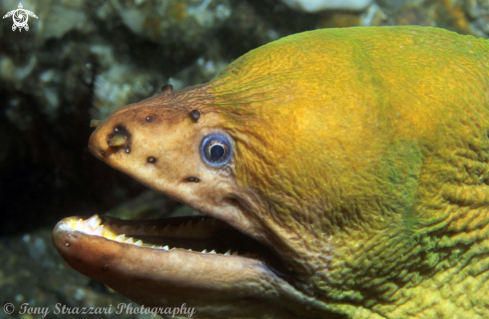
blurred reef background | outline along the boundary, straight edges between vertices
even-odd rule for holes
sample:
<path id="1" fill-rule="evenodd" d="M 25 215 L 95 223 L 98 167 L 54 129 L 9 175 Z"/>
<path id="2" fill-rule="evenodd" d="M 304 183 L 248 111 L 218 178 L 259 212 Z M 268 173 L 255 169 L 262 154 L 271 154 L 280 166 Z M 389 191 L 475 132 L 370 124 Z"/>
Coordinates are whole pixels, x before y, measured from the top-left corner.
<path id="1" fill-rule="evenodd" d="M 250 50 L 287 35 L 320 28 L 364 26 L 415 25 L 446 28 L 455 32 L 485 38 L 489 37 L 489 0 L 125 0 L 21 0 L 23 8 L 36 14 L 38 18 L 28 17 L 29 30 L 12 30 L 12 17 L 0 20 L 0 304 L 11 302 L 17 307 L 26 302 L 32 306 L 53 308 L 57 302 L 71 307 L 116 305 L 127 300 L 106 287 L 71 270 L 58 255 L 51 243 L 50 234 L 56 223 L 66 216 L 109 213 L 122 218 L 144 218 L 196 214 L 191 209 L 150 190 L 92 157 L 87 150 L 91 118 L 103 119 L 116 109 L 158 93 L 164 84 L 172 84 L 175 90 L 209 81 L 226 65 Z M 0 0 L 0 15 L 18 8 L 20 1 Z M 0 309 L 0 318 L 39 318 L 35 315 L 7 315 Z M 50 313 L 51 317 L 71 317 Z M 72 315 L 73 319 L 90 316 Z"/>

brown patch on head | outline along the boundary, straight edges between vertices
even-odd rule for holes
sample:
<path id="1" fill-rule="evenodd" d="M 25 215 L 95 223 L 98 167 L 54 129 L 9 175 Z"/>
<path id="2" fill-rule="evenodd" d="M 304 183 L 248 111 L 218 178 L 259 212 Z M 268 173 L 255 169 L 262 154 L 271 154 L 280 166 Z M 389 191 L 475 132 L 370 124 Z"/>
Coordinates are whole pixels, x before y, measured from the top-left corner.
<path id="1" fill-rule="evenodd" d="M 245 212 L 237 205 L 241 202 L 231 202 L 229 198 L 243 198 L 236 194 L 243 194 L 235 179 L 235 161 L 234 152 L 235 144 L 231 133 L 223 126 L 221 110 L 215 103 L 213 96 L 207 85 L 187 89 L 170 95 L 162 94 L 121 109 L 115 112 L 96 129 L 90 138 L 89 149 L 98 158 L 117 169 L 133 177 L 144 184 L 191 206 L 197 210 L 213 215 L 233 225 L 252 230 L 257 228 L 249 226 L 249 220 L 242 216 Z M 117 135 L 126 137 L 127 144 L 113 139 Z M 113 141 L 115 146 L 110 146 L 108 140 Z"/>
<path id="2" fill-rule="evenodd" d="M 161 88 L 163 92 L 155 96 L 123 108 L 113 113 L 109 118 L 99 125 L 92 135 L 89 144 L 89 149 L 93 155 L 103 160 L 109 158 L 112 154 L 121 152 L 128 154 L 132 152 L 134 147 L 132 137 L 132 132 L 137 129 L 149 126 L 156 132 L 163 127 L 170 130 L 179 123 L 188 118 L 188 114 L 197 107 L 201 108 L 211 103 L 211 98 L 210 94 L 206 92 L 206 85 L 184 90 L 174 94 L 171 85 L 166 85 Z"/>

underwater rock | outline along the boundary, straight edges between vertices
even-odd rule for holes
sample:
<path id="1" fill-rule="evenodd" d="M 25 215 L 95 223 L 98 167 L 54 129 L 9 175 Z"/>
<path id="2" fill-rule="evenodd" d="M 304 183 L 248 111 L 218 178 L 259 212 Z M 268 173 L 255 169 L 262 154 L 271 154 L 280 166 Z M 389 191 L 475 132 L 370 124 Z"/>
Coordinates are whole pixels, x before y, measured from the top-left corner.
<path id="1" fill-rule="evenodd" d="M 160 43 L 166 43 L 178 40 L 182 41 L 189 45 L 193 45 L 203 42 L 205 34 L 216 28 L 231 16 L 231 8 L 228 0 L 196 0 L 176 1 L 160 0 L 149 2 L 137 0 L 130 1 L 112 0 L 111 2 L 115 8 L 124 24 L 132 31 L 138 35 L 150 38 L 153 41 Z"/>
<path id="2" fill-rule="evenodd" d="M 321 11 L 326 10 L 345 10 L 360 11 L 365 9 L 371 2 L 371 0 L 282 0 L 286 5 L 294 9 L 306 12 L 312 13 Z"/>
<path id="3" fill-rule="evenodd" d="M 469 0 L 465 1 L 462 1 L 463 9 L 468 16 L 470 23 L 471 29 L 471 33 L 479 37 L 487 37 L 489 33 L 489 2 L 484 0 Z"/>

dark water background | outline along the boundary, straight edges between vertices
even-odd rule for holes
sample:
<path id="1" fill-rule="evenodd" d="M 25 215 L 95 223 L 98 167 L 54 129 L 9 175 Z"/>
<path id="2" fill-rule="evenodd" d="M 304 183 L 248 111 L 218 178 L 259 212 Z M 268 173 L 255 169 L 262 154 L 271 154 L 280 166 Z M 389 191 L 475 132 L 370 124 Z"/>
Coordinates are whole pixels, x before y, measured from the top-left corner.
<path id="1" fill-rule="evenodd" d="M 489 34 L 489 5 L 487 1 L 440 1 L 374 0 L 360 11 L 340 10 L 327 10 L 311 13 L 289 8 L 281 0 L 236 0 L 74 1 L 22 1 L 24 8 L 35 13 L 38 18 L 28 17 L 29 30 L 12 30 L 12 16 L 0 21 L 0 303 L 10 302 L 17 306 L 25 302 L 38 306 L 52 306 L 58 302 L 75 306 L 89 305 L 93 306 L 127 301 L 105 287 L 74 272 L 59 258 L 50 241 L 50 233 L 56 222 L 66 216 L 102 214 L 111 211 L 116 215 L 134 218 L 192 213 L 189 209 L 171 200 L 147 190 L 144 186 L 93 158 L 87 151 L 87 144 L 91 131 L 89 123 L 92 118 L 102 119 L 119 107 L 135 102 L 159 92 L 161 86 L 170 83 L 177 89 L 209 81 L 225 66 L 251 49 L 287 35 L 320 28 L 360 26 L 411 25 L 435 26 L 461 33 L 487 38 Z M 0 0 L 1 15 L 18 8 L 18 2 Z M 15 317 L 31 318 L 36 316 L 5 315 L 0 309 L 0 318 Z"/>

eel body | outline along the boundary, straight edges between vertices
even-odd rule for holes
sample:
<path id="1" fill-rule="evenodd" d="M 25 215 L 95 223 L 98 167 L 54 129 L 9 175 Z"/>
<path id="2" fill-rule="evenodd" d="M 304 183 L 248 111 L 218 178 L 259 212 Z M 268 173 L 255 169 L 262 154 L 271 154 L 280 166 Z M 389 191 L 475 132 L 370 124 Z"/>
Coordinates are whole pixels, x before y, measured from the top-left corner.
<path id="1" fill-rule="evenodd" d="M 101 282 L 144 306 L 195 306 L 195 317 L 212 318 L 489 318 L 489 60 L 488 41 L 433 28 L 411 27 L 320 29 L 290 36 L 251 51 L 232 63 L 209 83 L 174 92 L 168 87 L 160 94 L 117 111 L 99 125 L 90 138 L 89 150 L 99 159 L 143 183 L 202 212 L 207 216 L 136 222 L 94 217 L 88 220 L 69 218 L 60 222 L 53 233 L 53 240 L 62 257 L 76 270 Z"/>

